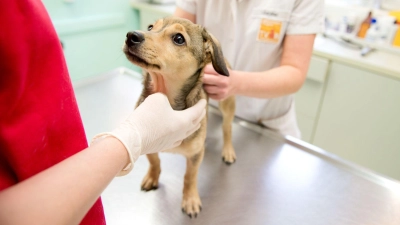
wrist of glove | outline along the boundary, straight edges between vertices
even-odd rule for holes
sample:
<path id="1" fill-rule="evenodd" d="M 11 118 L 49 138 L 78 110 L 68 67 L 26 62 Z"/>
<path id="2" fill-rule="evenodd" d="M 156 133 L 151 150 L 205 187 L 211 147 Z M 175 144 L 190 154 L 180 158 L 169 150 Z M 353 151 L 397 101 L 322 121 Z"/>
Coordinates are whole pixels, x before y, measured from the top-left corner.
<path id="1" fill-rule="evenodd" d="M 115 138 L 119 140 L 124 146 L 129 156 L 129 163 L 121 170 L 117 176 L 123 176 L 127 174 L 132 170 L 134 162 L 136 162 L 141 154 L 141 138 L 139 133 L 135 127 L 129 127 L 128 119 L 118 127 L 111 132 L 107 132 L 101 133 L 97 135 L 93 138 L 91 143 L 93 143 L 100 139 L 102 139 L 110 136 Z"/>
<path id="2" fill-rule="evenodd" d="M 121 124 L 111 132 L 103 133 L 97 135 L 93 138 L 92 143 L 98 139 L 108 136 L 112 136 L 118 139 L 125 146 L 130 158 L 130 162 L 117 176 L 122 176 L 127 174 L 132 170 L 134 162 L 143 154 L 149 154 L 171 149 L 180 145 L 184 139 L 199 129 L 201 120 L 205 117 L 206 100 L 201 100 L 194 106 L 182 111 L 176 111 L 172 109 L 166 96 L 160 93 L 156 93 L 147 97 L 143 103 L 135 109 L 131 115 Z"/>

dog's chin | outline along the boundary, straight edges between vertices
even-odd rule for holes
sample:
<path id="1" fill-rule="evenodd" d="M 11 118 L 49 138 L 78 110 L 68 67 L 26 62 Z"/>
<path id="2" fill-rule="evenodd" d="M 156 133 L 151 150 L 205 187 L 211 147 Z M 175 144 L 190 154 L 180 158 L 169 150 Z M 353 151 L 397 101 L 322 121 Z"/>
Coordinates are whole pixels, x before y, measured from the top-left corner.
<path id="1" fill-rule="evenodd" d="M 148 62 L 144 59 L 139 56 L 133 52 L 131 52 L 128 48 L 124 48 L 124 52 L 129 61 L 138 66 L 144 69 L 155 69 L 159 70 L 160 68 L 160 66 L 156 64 L 152 64 Z"/>

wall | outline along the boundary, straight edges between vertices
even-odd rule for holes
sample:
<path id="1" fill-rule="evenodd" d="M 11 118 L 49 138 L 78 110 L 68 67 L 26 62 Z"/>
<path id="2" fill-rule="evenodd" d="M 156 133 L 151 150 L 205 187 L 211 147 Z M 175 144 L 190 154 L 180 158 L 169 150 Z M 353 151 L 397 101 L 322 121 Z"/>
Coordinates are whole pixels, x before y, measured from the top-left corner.
<path id="1" fill-rule="evenodd" d="M 64 52 L 72 80 L 75 81 L 94 76 L 111 70 L 118 67 L 123 66 L 138 71 L 138 68 L 129 63 L 121 50 L 127 31 L 134 30 L 139 28 L 139 13 L 131 8 L 128 0 L 105 0 L 101 1 L 89 0 L 43 0 L 53 22 L 57 32 L 64 46 Z"/>

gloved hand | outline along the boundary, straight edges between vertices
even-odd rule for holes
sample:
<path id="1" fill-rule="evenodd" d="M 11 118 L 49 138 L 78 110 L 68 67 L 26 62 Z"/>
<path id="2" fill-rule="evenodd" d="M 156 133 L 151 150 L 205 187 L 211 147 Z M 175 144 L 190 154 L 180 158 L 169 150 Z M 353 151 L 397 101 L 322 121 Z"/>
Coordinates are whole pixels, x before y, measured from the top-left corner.
<path id="1" fill-rule="evenodd" d="M 138 106 L 128 118 L 121 125 L 111 132 L 103 133 L 96 135 L 93 139 L 92 143 L 100 137 L 112 136 L 120 140 L 124 145 L 130 157 L 130 164 L 124 170 L 120 172 L 120 176 L 129 173 L 133 166 L 133 164 L 141 154 L 148 154 L 170 149 L 179 146 L 184 139 L 200 128 L 200 121 L 204 118 L 206 111 L 206 100 L 202 99 L 197 104 L 192 107 L 182 111 L 177 111 L 173 110 L 166 96 L 160 93 L 149 95 L 142 104 Z"/>

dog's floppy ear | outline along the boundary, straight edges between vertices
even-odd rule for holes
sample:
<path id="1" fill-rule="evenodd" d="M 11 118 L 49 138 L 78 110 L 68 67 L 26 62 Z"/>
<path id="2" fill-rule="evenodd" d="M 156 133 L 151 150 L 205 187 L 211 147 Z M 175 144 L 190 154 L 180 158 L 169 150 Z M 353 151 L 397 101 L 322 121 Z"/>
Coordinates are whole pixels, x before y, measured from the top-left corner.
<path id="1" fill-rule="evenodd" d="M 206 54 L 210 55 L 212 64 L 216 72 L 217 72 L 222 75 L 229 76 L 229 72 L 226 65 L 224 57 L 222 53 L 222 50 L 218 41 L 214 36 L 209 33 L 203 28 L 202 34 L 205 46 L 206 52 Z"/>

